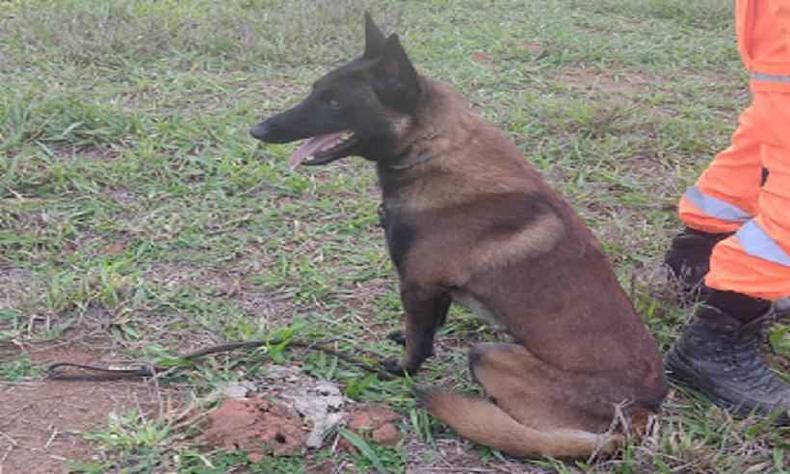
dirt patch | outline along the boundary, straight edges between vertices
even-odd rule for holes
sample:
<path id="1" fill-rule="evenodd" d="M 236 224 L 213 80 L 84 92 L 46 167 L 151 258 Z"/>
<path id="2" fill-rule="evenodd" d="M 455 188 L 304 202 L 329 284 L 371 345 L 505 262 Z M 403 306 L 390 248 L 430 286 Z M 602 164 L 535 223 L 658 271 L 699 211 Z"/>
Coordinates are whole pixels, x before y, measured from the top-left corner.
<path id="1" fill-rule="evenodd" d="M 538 56 L 545 54 L 546 49 L 543 44 L 537 41 L 522 41 L 517 46 L 521 49 L 528 51 Z"/>
<path id="2" fill-rule="evenodd" d="M 209 415 L 200 438 L 201 444 L 222 448 L 230 451 L 239 450 L 246 451 L 251 461 L 256 462 L 267 455 L 295 455 L 330 444 L 338 449 L 350 451 L 356 449 L 338 434 L 330 443 L 326 436 L 342 425 L 373 442 L 390 446 L 398 444 L 402 434 L 395 424 L 402 417 L 385 406 L 357 404 L 343 396 L 341 390 L 335 383 L 315 379 L 301 372 L 299 368 L 272 365 L 268 369 L 266 377 L 260 381 L 232 384 L 223 388 L 221 393 L 225 398 L 219 407 Z"/>
<path id="3" fill-rule="evenodd" d="M 50 142 L 47 147 L 52 154 L 52 157 L 63 160 L 79 160 L 99 162 L 104 161 L 114 161 L 120 159 L 123 149 L 119 147 L 111 146 L 104 146 L 80 145 L 68 143 L 54 143 Z"/>
<path id="4" fill-rule="evenodd" d="M 33 293 L 33 273 L 28 270 L 20 268 L 0 268 L 0 309 L 18 308 L 25 297 Z"/>
<path id="5" fill-rule="evenodd" d="M 68 460 L 85 461 L 100 456 L 82 437 L 82 433 L 104 428 L 111 413 L 122 415 L 131 411 L 137 411 L 147 418 L 161 417 L 165 411 L 179 405 L 179 396 L 174 392 L 165 392 L 146 382 L 96 382 L 40 380 L 36 381 L 0 385 L 0 473 L 46 473 L 67 472 Z M 86 349 L 73 346 L 63 346 L 29 354 L 35 364 L 44 364 L 55 361 L 66 361 L 80 363 L 95 363 L 98 356 Z"/>
<path id="6" fill-rule="evenodd" d="M 292 297 L 287 294 L 279 294 L 261 290 L 258 288 L 249 288 L 243 287 L 233 298 L 240 307 L 249 315 L 267 322 L 273 327 L 280 323 L 287 324 L 293 311 L 292 306 Z"/>
<path id="7" fill-rule="evenodd" d="M 238 279 L 233 276 L 217 270 L 196 265 L 186 262 L 153 263 L 145 273 L 145 279 L 169 288 L 176 288 L 182 286 L 189 286 L 210 288 L 212 294 L 217 295 L 235 294 L 239 285 Z"/>
<path id="8" fill-rule="evenodd" d="M 73 154 L 76 159 L 79 159 L 91 161 L 114 161 L 120 159 L 122 153 L 121 149 L 107 147 L 97 148 L 88 148 L 75 150 Z"/>
<path id="9" fill-rule="evenodd" d="M 133 191 L 122 187 L 106 190 L 106 194 L 115 201 L 118 205 L 125 206 L 129 206 L 137 201 L 138 197 Z"/>
<path id="10" fill-rule="evenodd" d="M 668 165 L 662 161 L 659 157 L 654 154 L 644 153 L 638 153 L 619 161 L 625 171 L 635 177 L 646 176 L 664 176 L 668 171 Z"/>
<path id="11" fill-rule="evenodd" d="M 674 207 L 683 191 L 677 180 L 669 179 L 655 179 L 655 177 L 672 177 L 678 172 L 672 168 L 672 164 L 666 162 L 659 157 L 652 153 L 637 153 L 618 162 L 619 168 L 617 172 L 621 179 L 630 178 L 633 182 L 641 184 L 644 190 L 654 197 L 654 202 L 650 205 L 659 207 L 673 213 Z"/>
<path id="12" fill-rule="evenodd" d="M 242 450 L 247 452 L 251 461 L 256 462 L 268 453 L 276 456 L 300 454 L 307 435 L 307 431 L 302 420 L 294 409 L 282 403 L 269 401 L 262 398 L 241 399 L 226 399 L 220 407 L 211 414 L 209 428 L 204 432 L 202 441 L 212 446 L 219 447 L 229 451 Z"/>
<path id="13" fill-rule="evenodd" d="M 397 286 L 393 278 L 372 278 L 354 283 L 353 289 L 347 293 L 337 295 L 340 300 L 352 300 L 359 304 L 355 305 L 367 309 L 371 309 L 375 307 L 376 302 L 385 296 L 389 290 Z"/>
<path id="14" fill-rule="evenodd" d="M 390 409 L 382 406 L 370 405 L 355 408 L 348 417 L 348 428 L 369 438 L 376 443 L 391 446 L 396 445 L 401 439 L 401 433 L 393 423 L 400 419 L 399 415 Z"/>
<path id="15" fill-rule="evenodd" d="M 562 70 L 557 76 L 557 81 L 573 89 L 600 92 L 607 94 L 638 95 L 648 93 L 656 88 L 656 84 L 660 84 L 659 78 L 640 72 L 617 73 L 597 71 L 583 66 L 576 65 Z"/>
<path id="16" fill-rule="evenodd" d="M 415 435 L 406 440 L 405 446 L 408 453 L 406 472 L 410 474 L 424 474 L 447 473 L 461 474 L 472 473 L 488 473 L 492 474 L 517 473 L 542 474 L 550 471 L 541 469 L 535 466 L 529 466 L 516 460 L 504 459 L 491 459 L 487 461 L 481 461 L 480 455 L 476 450 L 474 444 L 466 440 L 449 438 L 436 438 L 431 445 L 419 439 Z"/>
<path id="17" fill-rule="evenodd" d="M 252 317 L 265 321 L 273 325 L 281 321 L 286 321 L 290 316 L 291 296 L 268 291 L 258 286 L 245 283 L 246 273 L 255 269 L 242 268 L 238 270 L 229 271 L 202 267 L 186 263 L 173 262 L 175 263 L 158 263 L 151 266 L 146 272 L 146 279 L 169 288 L 186 287 L 198 288 L 209 293 L 213 296 L 226 297 L 233 301 L 246 313 Z"/>

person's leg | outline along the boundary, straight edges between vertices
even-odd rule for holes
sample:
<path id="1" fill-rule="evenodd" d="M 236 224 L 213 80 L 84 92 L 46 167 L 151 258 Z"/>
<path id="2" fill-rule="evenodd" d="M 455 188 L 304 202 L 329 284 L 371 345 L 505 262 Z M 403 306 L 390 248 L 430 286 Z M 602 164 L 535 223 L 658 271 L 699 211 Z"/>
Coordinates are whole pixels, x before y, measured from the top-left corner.
<path id="1" fill-rule="evenodd" d="M 756 217 L 750 220 L 731 237 L 723 241 L 714 249 L 711 259 L 711 270 L 705 281 L 707 286 L 717 289 L 734 291 L 748 295 L 775 301 L 790 296 L 790 94 L 774 93 L 756 93 L 754 102 L 765 115 L 762 129 L 765 135 L 765 143 L 761 148 L 761 163 L 768 171 L 767 178 L 759 193 Z"/>
<path id="2" fill-rule="evenodd" d="M 731 234 L 756 213 L 759 190 L 762 179 L 762 170 L 760 156 L 760 143 L 755 125 L 754 106 L 750 106 L 739 116 L 739 125 L 732 137 L 730 146 L 716 156 L 694 185 L 686 191 L 679 203 L 679 217 L 687 227 L 673 239 L 671 246 L 665 257 L 665 262 L 685 293 L 692 292 L 700 287 L 702 279 L 709 269 L 709 259 L 714 245 Z"/>
<path id="3" fill-rule="evenodd" d="M 713 234 L 724 234 L 736 231 L 742 224 L 756 213 L 758 206 L 758 198 L 762 175 L 759 133 L 755 108 L 753 104 L 740 114 L 738 127 L 732 136 L 730 146 L 715 156 L 713 160 L 694 185 L 686 191 L 679 203 L 679 217 L 685 224 L 695 230 Z"/>
<path id="4" fill-rule="evenodd" d="M 790 421 L 790 386 L 774 375 L 759 354 L 759 324 L 770 311 L 772 302 L 786 302 L 790 294 L 790 94 L 756 93 L 754 107 L 760 117 L 761 163 L 768 171 L 768 176 L 759 193 L 756 216 L 748 221 L 732 236 L 714 246 L 710 261 L 710 270 L 704 279 L 709 290 L 691 323 L 667 356 L 666 363 L 672 377 L 704 392 L 716 402 L 742 413 L 754 410 L 762 412 L 778 410 L 782 424 Z"/>

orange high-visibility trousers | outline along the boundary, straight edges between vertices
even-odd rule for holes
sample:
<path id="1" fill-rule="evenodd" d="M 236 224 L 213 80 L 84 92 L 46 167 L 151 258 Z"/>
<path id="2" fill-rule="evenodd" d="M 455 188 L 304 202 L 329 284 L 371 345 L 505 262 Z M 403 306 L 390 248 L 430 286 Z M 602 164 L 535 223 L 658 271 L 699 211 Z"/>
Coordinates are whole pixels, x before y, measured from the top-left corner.
<path id="1" fill-rule="evenodd" d="M 790 0 L 737 0 L 736 5 L 736 27 L 739 49 L 744 63 L 751 73 L 752 104 L 740 116 L 738 126 L 727 149 L 717 155 L 693 187 L 686 191 L 679 204 L 680 219 L 691 228 L 712 233 L 736 232 L 714 247 L 710 262 L 710 270 L 705 279 L 706 286 L 720 290 L 727 290 L 774 301 L 790 297 Z M 767 179 L 763 182 L 763 170 L 767 170 Z"/>

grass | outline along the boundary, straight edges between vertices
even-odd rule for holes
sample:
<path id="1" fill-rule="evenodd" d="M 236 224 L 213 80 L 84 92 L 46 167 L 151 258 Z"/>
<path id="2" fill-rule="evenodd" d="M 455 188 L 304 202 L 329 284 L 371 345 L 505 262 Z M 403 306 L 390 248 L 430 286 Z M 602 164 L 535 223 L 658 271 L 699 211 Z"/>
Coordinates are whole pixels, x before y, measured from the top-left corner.
<path id="1" fill-rule="evenodd" d="M 454 83 L 486 117 L 505 129 L 554 187 L 568 197 L 602 241 L 626 289 L 665 350 L 689 315 L 668 298 L 659 296 L 653 271 L 678 224 L 672 209 L 679 195 L 727 140 L 748 95 L 735 44 L 730 11 L 717 0 L 570 0 L 543 2 L 306 0 L 160 1 L 61 0 L 0 2 L 0 256 L 0 338 L 18 340 L 67 339 L 76 334 L 103 335 L 130 356 L 163 361 L 177 352 L 229 340 L 254 339 L 289 326 L 303 339 L 335 338 L 341 351 L 361 348 L 387 355 L 398 354 L 383 336 L 399 324 L 401 308 L 376 215 L 378 197 L 372 168 L 355 158 L 323 168 L 290 173 L 284 160 L 292 146 L 260 146 L 246 132 L 257 120 L 297 100 L 323 71 L 361 52 L 363 8 L 369 8 L 386 30 L 398 30 L 413 60 L 425 73 Z M 628 446 L 622 459 L 591 465 L 550 460 L 516 461 L 459 440 L 415 406 L 406 381 L 378 381 L 331 358 L 310 353 L 303 366 L 311 374 L 340 382 L 354 399 L 388 403 L 404 414 L 407 440 L 395 449 L 372 445 L 334 461 L 362 473 L 378 468 L 396 472 L 445 459 L 468 468 L 571 472 L 591 469 L 609 472 L 778 472 L 785 465 L 786 434 L 755 418 L 737 421 L 689 393 L 677 390 L 667 402 L 659 431 L 642 445 Z M 90 439 L 111 455 L 106 462 L 79 466 L 83 470 L 220 472 L 247 461 L 232 453 L 198 451 L 165 425 L 129 418 L 116 421 Z M 440 347 L 419 380 L 469 389 L 464 356 L 469 339 L 497 337 L 459 310 L 439 335 Z M 189 369 L 178 379 L 202 396 L 224 381 L 255 377 L 262 357 L 235 354 Z M 329 455 L 325 450 L 308 459 L 277 458 L 246 466 L 251 472 L 299 472 Z M 28 359 L 4 361 L 0 373 L 6 380 L 39 375 Z M 776 327 L 770 338 L 781 362 L 789 355 L 786 327 Z M 270 355 L 277 360 L 299 359 L 301 352 L 286 350 Z M 472 456 L 457 460 L 457 449 L 472 449 Z"/>

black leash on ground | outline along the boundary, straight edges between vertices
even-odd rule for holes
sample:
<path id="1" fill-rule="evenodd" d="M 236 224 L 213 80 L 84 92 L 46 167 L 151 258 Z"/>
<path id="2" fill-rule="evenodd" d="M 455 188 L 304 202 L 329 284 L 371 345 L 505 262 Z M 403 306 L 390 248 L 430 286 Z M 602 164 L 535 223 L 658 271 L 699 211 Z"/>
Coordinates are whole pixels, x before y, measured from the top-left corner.
<path id="1" fill-rule="evenodd" d="M 141 365 L 137 368 L 115 369 L 75 363 L 62 362 L 50 365 L 47 370 L 48 379 L 67 381 L 104 381 L 152 377 L 184 368 L 180 366 L 165 367 L 153 365 Z M 390 380 L 394 378 L 392 374 L 372 365 L 358 357 L 351 356 L 319 344 L 296 341 L 289 341 L 286 346 L 318 351 L 342 360 L 369 372 L 377 374 L 381 379 Z M 285 341 L 276 341 L 256 340 L 215 345 L 182 355 L 177 358 L 183 361 L 195 361 L 209 355 L 229 352 L 244 349 L 252 349 L 270 345 L 280 345 Z"/>

